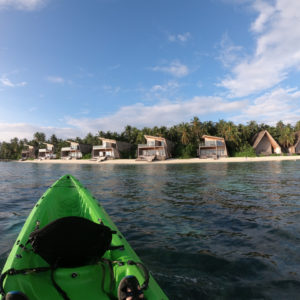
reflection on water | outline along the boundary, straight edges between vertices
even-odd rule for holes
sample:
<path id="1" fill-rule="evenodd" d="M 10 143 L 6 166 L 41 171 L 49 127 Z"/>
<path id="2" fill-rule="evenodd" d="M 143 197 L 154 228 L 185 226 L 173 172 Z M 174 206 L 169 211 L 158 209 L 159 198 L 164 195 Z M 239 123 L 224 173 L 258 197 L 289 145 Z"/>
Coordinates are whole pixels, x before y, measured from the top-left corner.
<path id="1" fill-rule="evenodd" d="M 183 165 L 68 165 L 0 163 L 0 267 L 2 267 L 14 241 L 33 205 L 47 188 L 62 175 L 69 173 L 77 177 L 93 194 L 101 203 L 141 258 L 150 269 L 159 283 L 171 299 L 298 299 L 300 294 L 300 191 L 298 187 L 300 176 L 300 162 L 287 162 L 278 162 Z"/>

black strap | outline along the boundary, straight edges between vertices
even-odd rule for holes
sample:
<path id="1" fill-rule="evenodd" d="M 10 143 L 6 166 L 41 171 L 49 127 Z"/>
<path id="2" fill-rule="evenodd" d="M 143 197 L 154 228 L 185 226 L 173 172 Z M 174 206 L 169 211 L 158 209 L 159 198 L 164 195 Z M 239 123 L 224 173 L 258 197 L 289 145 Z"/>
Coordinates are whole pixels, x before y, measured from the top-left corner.
<path id="1" fill-rule="evenodd" d="M 57 269 L 55 265 L 52 267 L 46 267 L 28 268 L 17 270 L 13 268 L 6 271 L 0 275 L 0 294 L 4 297 L 6 294 L 4 290 L 3 284 L 5 279 L 7 275 L 17 275 L 21 274 L 25 275 L 33 273 L 45 272 L 51 270 L 51 280 L 54 286 L 59 293 L 63 298 L 65 300 L 70 300 L 67 294 L 57 283 L 54 278 L 54 271 Z M 140 262 L 135 262 L 130 260 L 126 263 L 129 265 L 136 265 L 142 270 L 144 274 L 145 280 L 141 287 L 141 290 L 144 290 L 148 288 L 150 276 L 149 271 L 145 266 L 145 265 Z M 112 265 L 113 263 L 124 264 L 120 261 L 111 261 L 102 257 L 102 261 L 108 265 L 111 278 L 110 283 L 110 291 L 112 291 L 114 282 L 114 274 Z M 102 282 L 103 287 L 105 282 Z"/>
<path id="2" fill-rule="evenodd" d="M 111 246 L 107 249 L 110 250 L 124 250 L 124 245 L 118 245 L 114 246 Z"/>
<path id="3" fill-rule="evenodd" d="M 102 279 L 101 286 L 103 292 L 104 290 L 105 276 L 104 277 L 105 273 L 105 269 L 104 265 L 100 262 L 99 264 L 100 264 L 103 276 L 102 275 Z"/>
<path id="4" fill-rule="evenodd" d="M 8 270 L 0 275 L 0 294 L 4 297 L 6 294 L 3 285 L 5 279 L 7 275 L 17 275 L 21 274 L 25 275 L 33 273 L 36 273 L 48 271 L 50 270 L 50 267 L 39 267 L 37 268 L 27 268 L 19 270 L 17 270 L 13 268 Z"/>
<path id="5" fill-rule="evenodd" d="M 5 292 L 3 286 L 4 279 L 5 279 L 7 275 L 9 270 L 5 272 L 0 275 L 0 293 L 3 297 L 4 299 L 5 295 Z"/>
<path id="6" fill-rule="evenodd" d="M 22 249 L 22 251 L 28 252 L 32 252 L 33 250 L 26 247 L 27 243 L 26 244 L 26 245 L 21 244 L 17 245 Z"/>
<path id="7" fill-rule="evenodd" d="M 110 274 L 110 292 L 112 291 L 114 282 L 115 281 L 114 278 L 114 274 L 112 265 L 112 261 L 108 260 L 109 259 L 102 258 L 102 261 L 108 265 Z"/>
<path id="8" fill-rule="evenodd" d="M 4 297 L 6 294 L 4 290 L 3 284 L 5 279 L 7 275 L 17 275 L 21 274 L 26 275 L 33 273 L 36 273 L 43 272 L 51 270 L 51 280 L 55 288 L 63 298 L 65 300 L 70 300 L 70 299 L 66 293 L 56 282 L 54 278 L 54 272 L 56 269 L 56 267 L 41 267 L 37 268 L 29 268 L 18 270 L 12 268 L 1 274 L 0 279 L 0 294 Z"/>
<path id="9" fill-rule="evenodd" d="M 70 300 L 70 299 L 67 294 L 57 283 L 54 278 L 54 272 L 57 268 L 55 266 L 51 268 L 51 280 L 55 288 L 63 298 L 65 300 Z"/>

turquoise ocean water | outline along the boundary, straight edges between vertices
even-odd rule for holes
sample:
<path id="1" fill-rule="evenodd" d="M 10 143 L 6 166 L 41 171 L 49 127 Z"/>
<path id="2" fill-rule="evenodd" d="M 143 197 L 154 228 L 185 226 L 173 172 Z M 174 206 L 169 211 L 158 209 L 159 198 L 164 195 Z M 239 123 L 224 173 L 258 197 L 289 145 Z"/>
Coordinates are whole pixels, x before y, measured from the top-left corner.
<path id="1" fill-rule="evenodd" d="M 85 165 L 25 164 L 14 162 L 0 162 L 0 269 L 2 268 L 18 233 L 35 203 L 47 188 L 62 175 L 69 173 L 75 176 L 88 188 L 104 207 L 132 246 L 153 274 L 170 299 L 300 299 L 300 160 L 279 162 L 198 164 L 188 165 Z"/>

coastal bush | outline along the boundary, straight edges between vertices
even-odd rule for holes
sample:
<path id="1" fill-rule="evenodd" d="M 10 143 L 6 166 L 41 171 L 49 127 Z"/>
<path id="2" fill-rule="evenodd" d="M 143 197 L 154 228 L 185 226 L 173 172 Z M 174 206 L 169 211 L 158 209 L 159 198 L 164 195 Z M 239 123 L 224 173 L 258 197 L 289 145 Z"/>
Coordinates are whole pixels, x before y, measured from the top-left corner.
<path id="1" fill-rule="evenodd" d="M 91 159 L 92 155 L 91 157 L 91 153 L 89 153 L 84 155 L 83 155 L 82 159 Z"/>
<path id="2" fill-rule="evenodd" d="M 276 124 L 276 126 L 271 126 L 263 123 L 259 125 L 256 121 L 251 121 L 246 124 L 239 124 L 237 125 L 230 121 L 220 120 L 217 122 L 207 121 L 201 122 L 198 117 L 194 117 L 190 122 L 185 122 L 169 127 L 162 126 L 147 127 L 140 129 L 129 125 L 120 133 L 108 131 L 100 131 L 95 135 L 88 133 L 86 137 L 82 139 L 78 137 L 72 140 L 81 143 L 96 145 L 102 144 L 98 137 L 113 139 L 133 144 L 132 149 L 123 155 L 124 158 L 135 158 L 137 154 L 137 145 L 145 143 L 144 135 L 164 137 L 173 144 L 172 158 L 186 158 L 197 157 L 197 150 L 199 143 L 203 142 L 202 135 L 216 136 L 224 138 L 226 143 L 229 156 L 242 157 L 251 157 L 256 156 L 254 151 L 251 146 L 260 131 L 267 130 L 280 145 L 283 152 L 287 152 L 287 149 L 295 143 L 300 137 L 300 120 L 293 126 L 289 124 L 285 124 L 281 121 Z M 35 132 L 33 140 L 13 138 L 10 142 L 0 141 L 0 159 L 17 159 L 20 157 L 25 145 L 30 145 L 34 147 L 36 157 L 39 149 L 45 148 L 44 141 L 54 145 L 54 151 L 56 158 L 60 158 L 61 152 L 61 148 L 70 146 L 69 139 L 65 140 L 57 138 L 53 133 L 48 140 L 43 132 Z M 83 158 L 89 159 L 88 155 Z"/>
<path id="3" fill-rule="evenodd" d="M 197 155 L 197 148 L 196 146 L 192 144 L 189 144 L 185 146 L 181 145 L 180 146 L 176 148 L 175 157 L 184 159 L 189 158 L 195 158 Z"/>
<path id="4" fill-rule="evenodd" d="M 235 152 L 233 156 L 236 157 L 256 157 L 256 155 L 255 151 L 252 146 L 251 147 L 248 143 L 248 145 L 244 145 L 241 149 L 241 151 L 237 152 Z"/>

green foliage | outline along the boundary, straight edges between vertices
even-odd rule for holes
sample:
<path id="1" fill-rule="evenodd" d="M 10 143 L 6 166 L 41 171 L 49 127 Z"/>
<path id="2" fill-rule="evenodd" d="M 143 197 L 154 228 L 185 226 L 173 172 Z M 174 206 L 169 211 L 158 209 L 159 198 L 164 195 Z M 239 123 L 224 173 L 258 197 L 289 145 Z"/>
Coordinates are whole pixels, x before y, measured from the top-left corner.
<path id="1" fill-rule="evenodd" d="M 192 144 L 187 144 L 189 145 L 179 145 L 176 147 L 175 154 L 174 156 L 178 158 L 183 158 L 181 159 L 190 158 L 195 158 L 197 154 L 197 148 L 196 146 Z"/>
<path id="2" fill-rule="evenodd" d="M 92 157 L 91 153 L 90 153 L 83 155 L 82 159 L 91 159 Z"/>
<path id="3" fill-rule="evenodd" d="M 132 149 L 128 151 L 120 151 L 120 158 L 125 159 L 132 159 L 136 158 L 136 150 Z"/>
<path id="4" fill-rule="evenodd" d="M 40 132 L 36 132 L 35 134 L 34 132 L 34 139 L 38 142 L 45 142 L 46 138 L 46 135 L 44 133 Z"/>
<path id="5" fill-rule="evenodd" d="M 251 145 L 247 144 L 245 145 L 241 148 L 241 151 L 237 152 L 236 152 L 232 155 L 235 157 L 255 157 L 256 155 L 255 151 Z"/>
<path id="6" fill-rule="evenodd" d="M 297 131 L 300 131 L 300 120 L 293 126 L 290 124 L 284 124 L 281 120 L 274 126 L 270 126 L 264 123 L 260 124 L 254 121 L 250 121 L 246 125 L 242 124 L 235 125 L 233 122 L 222 120 L 215 122 L 209 121 L 201 122 L 196 115 L 189 123 L 183 122 L 168 128 L 164 126 L 151 128 L 145 127 L 141 129 L 128 125 L 124 129 L 124 131 L 120 133 L 108 131 L 106 132 L 100 130 L 96 135 L 89 133 L 83 138 L 77 137 L 73 140 L 80 143 L 94 145 L 101 145 L 100 137 L 127 142 L 133 145 L 131 151 L 121 153 L 123 158 L 136 158 L 137 145 L 145 143 L 144 135 L 149 135 L 165 137 L 173 143 L 172 157 L 177 158 L 185 158 L 196 157 L 197 149 L 203 135 L 207 135 L 224 137 L 229 155 L 234 156 L 256 156 L 252 147 L 255 136 L 262 130 L 268 130 L 273 137 L 282 147 L 286 151 L 290 145 L 294 145 L 298 137 Z M 17 159 L 21 157 L 22 150 L 26 144 L 34 146 L 35 154 L 38 155 L 38 150 L 45 147 L 44 143 L 46 142 L 54 145 L 54 151 L 57 158 L 60 158 L 61 147 L 69 147 L 68 139 L 64 140 L 58 138 L 53 134 L 48 141 L 45 134 L 41 132 L 36 132 L 31 140 L 20 140 L 16 137 L 9 142 L 4 142 L 0 143 L 0 159 Z M 84 158 L 90 159 L 89 154 Z"/>

